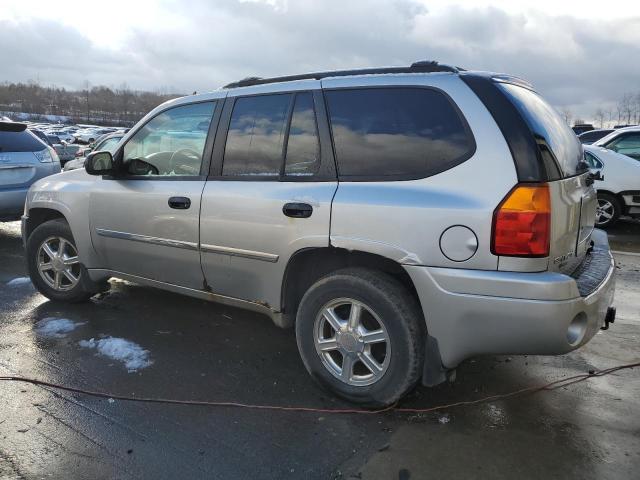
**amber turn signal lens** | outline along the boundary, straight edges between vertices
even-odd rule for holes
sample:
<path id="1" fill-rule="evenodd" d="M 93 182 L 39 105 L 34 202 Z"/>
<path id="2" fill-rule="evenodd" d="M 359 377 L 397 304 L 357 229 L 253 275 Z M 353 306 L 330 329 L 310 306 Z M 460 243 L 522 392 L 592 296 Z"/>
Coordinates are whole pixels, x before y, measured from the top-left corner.
<path id="1" fill-rule="evenodd" d="M 534 257 L 544 257 L 549 255 L 551 205 L 548 184 L 537 184 L 535 185 L 519 185 L 512 189 L 494 212 L 492 241 L 491 250 L 493 254 L 503 256 Z"/>

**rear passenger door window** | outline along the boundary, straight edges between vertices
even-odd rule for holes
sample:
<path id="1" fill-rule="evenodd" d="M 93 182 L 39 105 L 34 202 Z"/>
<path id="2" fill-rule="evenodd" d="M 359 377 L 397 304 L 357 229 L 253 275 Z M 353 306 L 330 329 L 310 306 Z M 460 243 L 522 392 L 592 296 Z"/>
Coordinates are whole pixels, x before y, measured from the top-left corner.
<path id="1" fill-rule="evenodd" d="M 277 95 L 262 95 L 250 97 L 239 98 L 235 100 L 225 147 L 223 168 L 222 172 L 224 176 L 253 176 L 279 178 L 281 168 L 286 125 L 292 94 L 279 94 Z"/>
<path id="2" fill-rule="evenodd" d="M 307 177 L 317 175 L 320 164 L 320 147 L 312 94 L 308 92 L 241 97 L 235 100 L 229 126 L 225 147 L 222 172 L 223 176 L 238 176 L 277 180 L 294 180 L 299 177 Z"/>
<path id="3" fill-rule="evenodd" d="M 450 99 L 439 90 L 427 88 L 371 88 L 330 90 L 325 92 L 334 142 L 339 175 L 341 179 L 379 179 L 384 180 L 422 178 L 439 173 L 455 166 L 470 158 L 475 150 L 475 142 L 465 121 Z"/>
<path id="4" fill-rule="evenodd" d="M 297 93 L 296 96 L 289 129 L 285 165 L 285 175 L 290 176 L 311 176 L 318 172 L 320 164 L 320 147 L 312 94 L 308 92 Z"/>

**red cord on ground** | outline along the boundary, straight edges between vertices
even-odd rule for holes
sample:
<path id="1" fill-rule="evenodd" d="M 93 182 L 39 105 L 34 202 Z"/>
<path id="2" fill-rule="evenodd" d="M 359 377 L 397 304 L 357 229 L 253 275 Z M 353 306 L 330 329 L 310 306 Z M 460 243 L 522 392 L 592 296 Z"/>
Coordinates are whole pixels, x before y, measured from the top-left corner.
<path id="1" fill-rule="evenodd" d="M 149 397 L 134 397 L 87 390 L 20 376 L 0 376 L 0 381 L 8 381 L 21 382 L 79 394 L 125 401 L 213 407 L 224 407 L 293 412 L 332 414 L 378 414 L 386 412 L 411 413 L 427 413 L 462 406 L 469 406 L 541 391 L 549 391 L 578 383 L 591 378 L 601 377 L 622 370 L 640 366 L 640 362 L 612 367 L 584 374 L 581 374 L 550 382 L 543 385 L 528 387 L 502 394 L 498 394 L 481 398 L 422 408 L 405 408 L 394 405 L 375 410 L 361 409 L 319 408 L 311 407 L 250 404 L 235 402 L 168 399 Z"/>

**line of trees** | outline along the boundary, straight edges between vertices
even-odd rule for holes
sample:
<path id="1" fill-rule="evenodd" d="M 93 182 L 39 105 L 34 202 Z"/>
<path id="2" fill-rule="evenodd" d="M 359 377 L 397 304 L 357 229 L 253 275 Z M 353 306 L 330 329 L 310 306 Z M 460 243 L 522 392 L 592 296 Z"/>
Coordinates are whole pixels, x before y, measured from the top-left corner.
<path id="1" fill-rule="evenodd" d="M 102 125 L 125 126 L 131 126 L 157 105 L 165 101 L 182 95 L 159 92 L 137 91 L 131 90 L 125 83 L 116 89 L 104 86 L 92 86 L 85 80 L 82 90 L 68 90 L 51 86 L 42 86 L 36 82 L 31 81 L 26 83 L 0 83 L 0 112 L 20 112 L 38 115 L 52 115 L 69 117 L 74 123 L 97 123 Z"/>
<path id="2" fill-rule="evenodd" d="M 603 128 L 612 127 L 615 125 L 636 125 L 640 124 L 640 91 L 635 93 L 629 92 L 623 94 L 619 99 L 616 104 L 608 107 L 599 107 L 593 114 L 594 127 Z M 571 126 L 574 119 L 574 125 L 585 123 L 584 119 L 577 117 L 574 118 L 573 112 L 568 108 L 564 108 L 560 112 L 567 124 Z"/>

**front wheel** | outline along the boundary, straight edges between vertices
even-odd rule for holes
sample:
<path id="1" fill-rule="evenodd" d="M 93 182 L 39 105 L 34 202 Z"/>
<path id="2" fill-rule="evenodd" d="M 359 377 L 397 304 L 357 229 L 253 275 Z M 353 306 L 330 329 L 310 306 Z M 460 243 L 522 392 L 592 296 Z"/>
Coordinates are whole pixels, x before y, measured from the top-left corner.
<path id="1" fill-rule="evenodd" d="M 32 232 L 27 241 L 26 250 L 28 271 L 33 284 L 45 296 L 52 300 L 71 302 L 77 302 L 85 300 L 101 290 L 100 286 L 89 279 L 86 269 L 79 260 L 77 248 L 70 227 L 64 219 L 54 219 L 41 224 Z"/>
<path id="2" fill-rule="evenodd" d="M 384 273 L 361 268 L 351 268 L 334 272 L 321 279 L 308 289 L 300 304 L 296 320 L 296 335 L 300 354 L 309 373 L 324 386 L 338 395 L 352 402 L 373 407 L 385 406 L 394 403 L 415 386 L 419 378 L 424 359 L 424 321 L 418 303 L 398 281 Z"/>
<path id="3" fill-rule="evenodd" d="M 596 216 L 596 227 L 601 228 L 607 228 L 613 226 L 619 218 L 621 213 L 621 205 L 618 199 L 614 196 L 607 193 L 598 193 Z"/>

